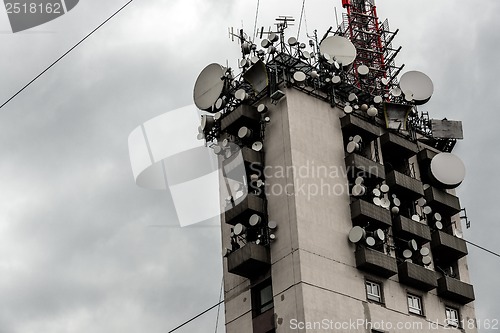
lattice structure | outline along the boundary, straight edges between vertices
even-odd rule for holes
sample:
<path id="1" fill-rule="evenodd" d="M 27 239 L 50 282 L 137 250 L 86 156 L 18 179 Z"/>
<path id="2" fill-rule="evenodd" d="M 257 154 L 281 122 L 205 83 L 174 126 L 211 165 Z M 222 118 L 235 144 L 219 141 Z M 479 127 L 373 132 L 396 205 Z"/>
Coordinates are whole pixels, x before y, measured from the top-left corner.
<path id="1" fill-rule="evenodd" d="M 396 82 L 396 77 L 400 72 L 403 66 L 397 67 L 394 60 L 401 48 L 395 49 L 392 46 L 392 42 L 398 31 L 393 32 L 389 30 L 389 25 L 387 20 L 382 23 L 379 20 L 374 0 L 343 0 L 343 6 L 348 10 L 343 15 L 343 21 L 336 34 L 349 38 L 357 49 L 358 55 L 351 72 L 357 86 L 368 91 L 373 94 L 384 95 L 387 91 L 387 86 Z M 358 67 L 364 65 L 369 67 L 370 71 L 368 75 L 362 78 L 358 72 Z"/>

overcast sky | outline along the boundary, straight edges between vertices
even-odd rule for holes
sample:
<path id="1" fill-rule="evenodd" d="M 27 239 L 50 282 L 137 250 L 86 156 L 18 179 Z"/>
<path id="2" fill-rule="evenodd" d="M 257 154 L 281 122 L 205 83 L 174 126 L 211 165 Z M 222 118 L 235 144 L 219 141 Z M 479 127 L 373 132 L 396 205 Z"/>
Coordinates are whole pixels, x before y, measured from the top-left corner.
<path id="1" fill-rule="evenodd" d="M 218 301 L 222 273 L 219 229 L 215 227 L 180 228 L 168 193 L 141 189 L 134 184 L 128 156 L 127 137 L 134 128 L 157 115 L 192 103 L 192 88 L 198 74 L 210 62 L 235 65 L 239 50 L 227 37 L 227 27 L 232 26 L 253 31 L 256 1 L 188 0 L 179 1 L 137 0 L 0 111 L 0 332 L 13 333 L 48 332 L 54 333 L 165 332 Z M 389 18 L 390 26 L 401 31 L 393 44 L 404 46 L 396 62 L 406 64 L 405 70 L 421 70 L 433 79 L 436 91 L 430 102 L 421 108 L 435 118 L 445 118 L 464 121 L 465 139 L 455 150 L 467 166 L 467 179 L 458 190 L 462 205 L 467 209 L 473 227 L 464 233 L 467 239 L 500 253 L 500 224 L 498 220 L 500 149 L 494 139 L 500 123 L 498 107 L 500 64 L 498 57 L 500 49 L 500 2 L 496 0 L 472 1 L 458 0 L 378 0 L 380 18 Z M 0 104 L 122 5 L 124 0 L 81 0 L 80 4 L 67 14 L 49 23 L 22 33 L 12 34 L 5 11 L 0 9 Z M 470 246 L 469 266 L 477 297 L 476 308 L 479 319 L 500 319 L 498 277 L 500 273 L 500 259 Z M 341 12 L 341 0 L 315 0 L 307 2 L 303 31 L 317 29 L 321 36 L 329 26 L 335 25 L 334 6 Z M 258 25 L 271 26 L 278 15 L 292 15 L 299 19 L 302 0 L 280 1 L 261 0 Z M 215 330 L 215 312 L 213 311 L 178 332 L 203 333 Z"/>

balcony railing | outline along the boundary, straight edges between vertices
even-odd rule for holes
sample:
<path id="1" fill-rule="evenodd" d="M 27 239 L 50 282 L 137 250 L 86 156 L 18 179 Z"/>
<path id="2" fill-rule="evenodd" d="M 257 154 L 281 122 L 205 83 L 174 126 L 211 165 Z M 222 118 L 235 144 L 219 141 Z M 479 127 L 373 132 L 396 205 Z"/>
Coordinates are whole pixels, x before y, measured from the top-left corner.
<path id="1" fill-rule="evenodd" d="M 440 190 L 434 187 L 430 187 L 425 190 L 425 197 L 428 205 L 434 209 L 432 210 L 439 212 L 444 215 L 453 216 L 461 211 L 459 198 L 443 190 Z"/>
<path id="2" fill-rule="evenodd" d="M 391 215 L 389 211 L 383 208 L 363 200 L 357 199 L 351 203 L 351 214 L 352 220 L 354 225 L 366 226 L 369 222 L 370 226 L 384 229 L 390 227 L 392 224 Z"/>
<path id="3" fill-rule="evenodd" d="M 398 274 L 400 282 L 423 291 L 430 291 L 438 286 L 436 272 L 433 271 L 426 268 L 410 262 L 402 262 L 398 267 Z"/>
<path id="4" fill-rule="evenodd" d="M 236 135 L 240 127 L 244 126 L 252 128 L 257 128 L 259 124 L 260 120 L 260 115 L 254 107 L 248 105 L 242 104 L 233 111 L 222 118 L 221 123 L 221 131 L 226 131 L 234 135 Z"/>
<path id="5" fill-rule="evenodd" d="M 408 239 L 414 239 L 421 245 L 431 241 L 431 232 L 429 227 L 425 224 L 418 222 L 412 220 L 403 216 L 399 215 L 393 219 L 393 229 L 397 235 L 401 238 Z"/>
<path id="6" fill-rule="evenodd" d="M 424 194 L 423 186 L 421 181 L 406 175 L 400 172 L 394 170 L 389 172 L 386 176 L 386 182 L 391 188 L 395 193 L 404 198 L 415 200 L 423 196 Z"/>
<path id="7" fill-rule="evenodd" d="M 437 288 L 438 295 L 446 299 L 462 304 L 466 304 L 471 302 L 475 300 L 474 290 L 472 285 L 466 283 L 456 279 L 450 277 L 444 276 L 438 280 L 438 290 Z"/>
<path id="8" fill-rule="evenodd" d="M 357 117 L 351 114 L 348 114 L 341 118 L 341 126 L 345 137 L 356 135 L 360 135 L 366 142 L 372 141 L 381 135 L 382 131 L 380 127 L 376 125 L 372 124 L 365 120 L 359 117 Z"/>
<path id="9" fill-rule="evenodd" d="M 447 262 L 453 262 L 467 255 L 468 253 L 466 242 L 462 239 L 446 233 L 442 231 L 436 231 L 432 233 L 432 237 L 431 246 L 433 250 L 434 255 L 442 261 Z"/>
<path id="10" fill-rule="evenodd" d="M 417 144 L 393 133 L 388 132 L 380 137 L 380 141 L 384 157 L 385 158 L 391 159 L 391 157 L 396 157 L 399 159 L 406 159 L 414 155 L 418 152 L 418 148 Z"/>
<path id="11" fill-rule="evenodd" d="M 388 278 L 397 274 L 398 270 L 396 259 L 388 255 L 378 251 L 368 248 L 359 246 L 356 252 L 356 264 L 357 268 L 377 275 L 386 278 Z"/>
<path id="12" fill-rule="evenodd" d="M 357 154 L 353 153 L 348 155 L 345 160 L 348 176 L 353 179 L 359 176 L 363 177 L 367 181 L 380 182 L 385 179 L 385 169 L 383 165 L 372 160 Z"/>
<path id="13" fill-rule="evenodd" d="M 270 266 L 270 258 L 268 248 L 254 243 L 248 243 L 231 253 L 227 257 L 228 272 L 247 278 L 253 278 L 266 273 Z"/>
<path id="14" fill-rule="evenodd" d="M 255 196 L 251 194 L 247 194 L 246 197 L 232 208 L 227 210 L 224 214 L 225 214 L 225 222 L 232 225 L 236 225 L 237 223 L 241 223 L 245 224 L 248 220 L 251 215 L 256 214 L 263 216 L 265 215 L 265 203 L 263 199 L 259 197 Z"/>

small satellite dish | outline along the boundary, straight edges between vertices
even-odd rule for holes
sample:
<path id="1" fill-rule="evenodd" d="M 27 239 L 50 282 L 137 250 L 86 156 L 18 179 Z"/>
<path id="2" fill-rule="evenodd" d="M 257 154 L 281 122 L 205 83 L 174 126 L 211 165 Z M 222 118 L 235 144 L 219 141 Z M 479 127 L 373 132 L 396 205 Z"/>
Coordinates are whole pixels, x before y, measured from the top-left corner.
<path id="1" fill-rule="evenodd" d="M 437 221 L 441 221 L 442 219 L 442 217 L 440 213 L 436 212 L 434 215 L 434 219 Z"/>
<path id="2" fill-rule="evenodd" d="M 249 221 L 249 225 L 253 227 L 254 227 L 261 223 L 261 218 L 258 214 L 254 214 L 250 216 Z"/>
<path id="3" fill-rule="evenodd" d="M 360 185 L 364 183 L 364 178 L 362 177 L 357 177 L 355 180 L 355 184 L 358 185 Z"/>
<path id="4" fill-rule="evenodd" d="M 239 63 L 240 68 L 244 68 L 250 66 L 251 63 L 245 58 L 244 58 L 240 60 Z"/>
<path id="5" fill-rule="evenodd" d="M 396 87 L 395 87 L 390 90 L 390 94 L 394 97 L 400 97 L 402 94 L 402 92 L 400 88 Z"/>
<path id="6" fill-rule="evenodd" d="M 205 115 L 201 115 L 201 128 L 204 133 L 208 132 L 215 124 L 215 121 L 213 116 Z"/>
<path id="7" fill-rule="evenodd" d="M 317 71 L 315 70 L 314 70 L 310 72 L 310 76 L 314 79 L 316 79 L 320 77 Z"/>
<path id="8" fill-rule="evenodd" d="M 342 80 L 340 76 L 335 75 L 335 77 L 334 75 L 331 79 L 332 84 L 336 85 L 342 82 Z"/>
<path id="9" fill-rule="evenodd" d="M 365 112 L 368 110 L 369 106 L 366 104 L 362 104 L 360 107 L 361 110 Z"/>
<path id="10" fill-rule="evenodd" d="M 257 64 L 255 63 L 259 62 L 260 58 L 258 56 L 254 56 L 250 58 L 252 59 L 251 60 L 252 64 Z"/>
<path id="11" fill-rule="evenodd" d="M 388 185 L 386 184 L 382 184 L 380 187 L 381 192 L 384 193 L 388 193 L 390 189 Z"/>
<path id="12" fill-rule="evenodd" d="M 358 226 L 355 226 L 350 230 L 348 238 L 351 243 L 357 243 L 359 242 L 366 237 L 366 233 L 364 229 Z"/>
<path id="13" fill-rule="evenodd" d="M 401 203 L 400 199 L 396 198 L 393 198 L 393 202 L 396 207 L 398 207 L 402 204 Z"/>
<path id="14" fill-rule="evenodd" d="M 381 229 L 377 229 L 374 234 L 377 239 L 383 242 L 384 240 L 385 242 L 385 234 L 383 230 Z"/>
<path id="15" fill-rule="evenodd" d="M 367 237 L 366 240 L 366 244 L 371 247 L 375 246 L 376 242 L 375 238 L 374 238 L 370 236 L 371 237 Z"/>
<path id="16" fill-rule="evenodd" d="M 374 197 L 373 200 L 374 205 L 379 206 L 381 206 L 382 202 L 382 200 L 378 197 Z"/>
<path id="17" fill-rule="evenodd" d="M 269 236 L 270 240 L 272 241 L 276 240 L 276 235 L 271 233 Z"/>
<path id="18" fill-rule="evenodd" d="M 406 259 L 411 259 L 413 255 L 413 252 L 410 250 L 407 249 L 403 251 L 403 257 Z"/>
<path id="19" fill-rule="evenodd" d="M 252 135 L 252 131 L 248 128 L 244 126 L 238 130 L 238 137 L 242 139 L 247 139 L 251 137 Z"/>
<path id="20" fill-rule="evenodd" d="M 259 175 L 257 174 L 251 174 L 250 177 L 251 180 L 258 180 L 259 179 Z"/>
<path id="21" fill-rule="evenodd" d="M 271 120 L 271 118 L 267 116 L 267 117 L 264 118 L 264 122 L 267 123 L 269 123 Z"/>
<path id="22" fill-rule="evenodd" d="M 427 256 L 431 253 L 430 252 L 429 248 L 425 247 L 422 247 L 420 250 L 420 254 L 423 256 Z"/>
<path id="23" fill-rule="evenodd" d="M 347 114 L 349 114 L 353 112 L 353 108 L 349 105 L 346 105 L 344 108 L 344 112 Z"/>
<path id="24" fill-rule="evenodd" d="M 214 115 L 214 120 L 218 121 L 219 120 L 222 118 L 222 113 L 220 112 L 216 112 Z M 215 103 L 217 104 L 221 99 L 220 99 Z"/>
<path id="25" fill-rule="evenodd" d="M 413 251 L 417 251 L 418 249 L 418 245 L 416 241 L 416 240 L 413 239 L 409 241 L 408 244 L 409 249 Z"/>
<path id="26" fill-rule="evenodd" d="M 378 114 L 378 109 L 373 106 L 372 106 L 367 110 L 367 114 L 372 117 L 376 117 Z"/>
<path id="27" fill-rule="evenodd" d="M 296 37 L 290 37 L 289 36 L 288 43 L 290 46 L 294 46 L 298 44 L 298 41 Z"/>
<path id="28" fill-rule="evenodd" d="M 440 153 L 432 158 L 430 166 L 430 170 L 432 175 L 435 180 L 445 188 L 449 189 L 458 187 L 464 180 L 466 171 L 465 166 L 461 159 L 457 156 L 451 153 Z"/>
<path id="29" fill-rule="evenodd" d="M 266 49 L 272 45 L 272 42 L 268 39 L 264 39 L 261 41 L 261 45 L 263 48 L 267 48 Z"/>
<path id="30" fill-rule="evenodd" d="M 444 227 L 442 222 L 440 221 L 436 221 L 435 224 L 436 229 L 438 230 L 442 230 L 443 228 Z"/>
<path id="31" fill-rule="evenodd" d="M 221 144 L 223 148 L 228 148 L 229 146 L 229 141 L 226 137 L 226 139 L 223 139 Z"/>
<path id="32" fill-rule="evenodd" d="M 433 81 L 425 74 L 421 72 L 417 71 L 409 71 L 402 75 L 400 81 L 400 86 L 403 91 L 410 91 L 412 94 L 412 98 L 415 102 L 415 104 L 419 105 L 424 104 L 429 101 L 434 91 Z"/>
<path id="33" fill-rule="evenodd" d="M 362 66 L 359 66 L 357 70 L 359 75 L 364 76 L 368 75 L 370 70 L 369 71 L 369 67 L 365 65 L 360 65 Z"/>
<path id="34" fill-rule="evenodd" d="M 272 230 L 278 229 L 277 228 L 277 223 L 274 221 L 269 221 L 268 224 L 268 228 Z"/>
<path id="35" fill-rule="evenodd" d="M 294 73 L 293 77 L 296 82 L 302 82 L 306 80 L 306 75 L 305 73 L 301 71 L 298 71 Z"/>
<path id="36" fill-rule="evenodd" d="M 396 215 L 399 214 L 400 210 L 399 207 L 395 206 L 396 207 L 392 207 L 391 212 Z"/>
<path id="37" fill-rule="evenodd" d="M 421 198 L 417 200 L 417 205 L 421 207 L 424 207 L 427 203 L 426 199 L 425 198 Z"/>
<path id="38" fill-rule="evenodd" d="M 423 213 L 426 215 L 430 215 L 432 212 L 432 208 L 429 206 L 425 206 L 423 209 Z"/>
<path id="39" fill-rule="evenodd" d="M 235 93 L 235 98 L 241 101 L 242 101 L 246 100 L 248 96 L 245 90 L 243 89 L 238 89 Z"/>
<path id="40" fill-rule="evenodd" d="M 352 189 L 352 195 L 356 197 L 360 197 L 365 195 L 366 193 L 366 187 L 365 187 L 362 185 L 354 185 Z"/>
<path id="41" fill-rule="evenodd" d="M 260 113 L 264 113 L 268 111 L 268 109 L 266 105 L 264 104 L 259 104 L 257 108 L 257 111 Z"/>
<path id="42" fill-rule="evenodd" d="M 416 214 L 415 213 L 412 217 L 412 220 L 416 222 L 420 222 L 420 216 Z"/>
<path id="43" fill-rule="evenodd" d="M 225 100 L 222 98 L 218 98 L 216 102 L 215 103 L 215 109 L 217 110 L 221 110 L 225 105 Z M 219 112 L 218 112 L 219 114 L 221 113 Z"/>
<path id="44" fill-rule="evenodd" d="M 303 51 L 302 54 L 302 58 L 306 60 L 310 59 L 311 57 L 310 53 L 307 51 Z"/>
<path id="45" fill-rule="evenodd" d="M 263 143 L 259 141 L 257 141 L 252 144 L 252 149 L 255 151 L 260 152 L 263 148 Z"/>
<path id="46" fill-rule="evenodd" d="M 389 199 L 385 198 L 382 198 L 381 201 L 381 207 L 388 209 L 390 208 L 390 203 Z"/>
<path id="47" fill-rule="evenodd" d="M 384 101 L 383 100 L 382 96 L 375 96 L 373 100 L 375 104 L 380 104 Z"/>
<path id="48" fill-rule="evenodd" d="M 358 98 L 356 94 L 354 93 L 350 93 L 348 97 L 348 101 L 350 102 L 354 102 L 358 100 Z"/>
<path id="49" fill-rule="evenodd" d="M 374 190 L 373 188 L 372 194 L 376 197 L 380 197 L 381 195 L 381 191 L 379 189 L 375 188 Z"/>
<path id="50" fill-rule="evenodd" d="M 358 150 L 359 150 L 359 144 L 353 141 L 352 141 L 347 144 L 347 148 L 346 149 L 348 153 L 352 153 Z"/>
<path id="51" fill-rule="evenodd" d="M 213 63 L 203 69 L 199 75 L 194 86 L 193 97 L 195 104 L 199 109 L 211 112 L 211 108 L 217 100 L 222 95 L 224 88 L 224 75 L 226 70 L 223 66 Z"/>
<path id="52" fill-rule="evenodd" d="M 408 90 L 407 90 L 403 92 L 404 97 L 407 102 L 411 102 L 414 101 L 414 96 L 412 92 Z"/>
<path id="53" fill-rule="evenodd" d="M 430 265 L 432 262 L 431 257 L 429 256 L 423 256 L 422 261 L 422 263 L 426 266 Z"/>
<path id="54" fill-rule="evenodd" d="M 237 236 L 239 236 L 243 234 L 246 230 L 245 226 L 239 223 L 235 225 L 234 230 L 234 234 Z"/>
<path id="55" fill-rule="evenodd" d="M 381 81 L 381 83 L 385 86 L 389 85 L 390 82 L 388 78 L 382 78 Z"/>
<path id="56" fill-rule="evenodd" d="M 458 239 L 463 239 L 464 236 L 462 231 L 461 231 L 457 229 L 455 229 L 454 232 L 455 237 L 460 238 Z"/>
<path id="57" fill-rule="evenodd" d="M 245 41 L 241 45 L 242 52 L 245 54 L 250 54 L 250 53 L 252 49 L 252 44 Z"/>
<path id="58" fill-rule="evenodd" d="M 335 58 L 342 66 L 346 67 L 352 64 L 356 58 L 357 54 L 356 48 L 351 41 L 346 38 L 338 36 L 329 36 L 323 40 L 320 44 L 320 49 L 321 53 L 329 54 Z"/>
<path id="59" fill-rule="evenodd" d="M 279 38 L 278 34 L 277 34 L 273 32 L 271 32 L 270 34 L 269 32 L 268 38 L 272 43 L 273 41 L 273 43 L 278 41 L 279 39 Z"/>
<path id="60" fill-rule="evenodd" d="M 222 147 L 219 146 L 219 145 L 215 145 L 213 149 L 215 154 L 217 155 L 221 155 L 219 154 L 223 153 L 223 151 Z"/>
<path id="61" fill-rule="evenodd" d="M 268 54 L 274 54 L 276 51 L 276 47 L 271 45 L 268 49 Z"/>
<path id="62" fill-rule="evenodd" d="M 200 132 L 197 136 L 198 141 L 199 140 L 201 140 L 205 139 L 205 135 L 201 133 Z"/>

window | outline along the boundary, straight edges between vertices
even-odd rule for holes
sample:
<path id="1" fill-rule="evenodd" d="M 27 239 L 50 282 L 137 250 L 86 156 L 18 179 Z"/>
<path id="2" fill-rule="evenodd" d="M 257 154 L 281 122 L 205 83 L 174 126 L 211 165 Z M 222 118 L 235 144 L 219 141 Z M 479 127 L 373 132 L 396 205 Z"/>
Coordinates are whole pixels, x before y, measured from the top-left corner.
<path id="1" fill-rule="evenodd" d="M 366 281 L 366 285 L 367 299 L 373 301 L 381 303 L 382 302 L 381 285 L 378 283 L 373 282 L 369 281 Z"/>
<path id="2" fill-rule="evenodd" d="M 459 322 L 460 324 L 459 318 L 459 314 L 458 310 L 450 307 L 446 307 L 445 311 L 446 313 L 446 323 L 448 326 L 459 327 Z"/>
<path id="3" fill-rule="evenodd" d="M 253 288 L 252 293 L 254 312 L 254 316 L 257 316 L 261 314 L 274 307 L 273 298 L 273 294 L 271 281 L 270 279 Z"/>
<path id="4" fill-rule="evenodd" d="M 409 312 L 413 314 L 422 315 L 423 315 L 422 298 L 418 296 L 414 295 L 408 294 L 408 304 Z"/>

